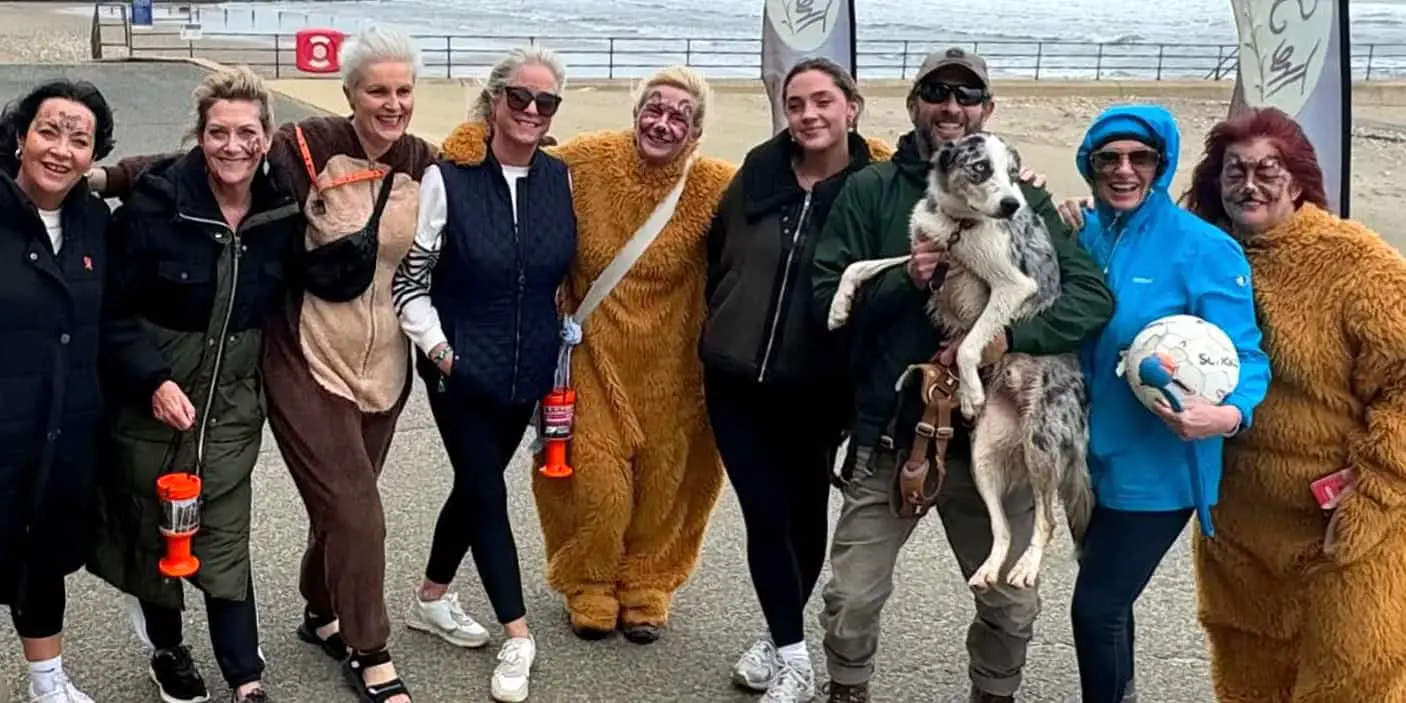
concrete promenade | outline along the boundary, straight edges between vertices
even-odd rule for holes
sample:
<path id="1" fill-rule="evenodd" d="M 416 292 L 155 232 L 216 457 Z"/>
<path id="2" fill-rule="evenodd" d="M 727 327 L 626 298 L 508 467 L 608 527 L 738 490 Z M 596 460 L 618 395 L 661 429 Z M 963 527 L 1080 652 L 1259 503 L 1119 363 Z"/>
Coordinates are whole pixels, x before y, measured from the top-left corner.
<path id="1" fill-rule="evenodd" d="M 729 686 L 729 666 L 763 628 L 745 564 L 742 522 L 729 490 L 718 507 L 698 571 L 677 596 L 671 629 L 660 642 L 644 648 L 616 638 L 593 644 L 570 635 L 559 600 L 545 587 L 543 550 L 530 491 L 527 453 L 520 451 L 509 471 L 511 510 L 522 562 L 528 608 L 540 646 L 531 700 L 546 703 L 721 702 L 754 700 Z M 450 470 L 417 381 L 414 398 L 402 418 L 382 484 L 388 519 L 387 598 L 395 623 L 391 648 L 419 703 L 488 702 L 488 682 L 500 636 L 483 650 L 462 650 L 402 627 L 403 616 L 421 576 L 436 515 L 450 483 Z M 897 570 L 895 593 L 885 613 L 874 700 L 962 702 L 967 694 L 965 632 L 972 615 L 971 598 L 935 519 L 916 533 Z M 271 438 L 267 436 L 255 479 L 254 559 L 270 691 L 277 702 L 326 703 L 354 700 L 326 656 L 293 637 L 301 606 L 295 579 L 306 530 L 304 510 Z M 63 75 L 94 80 L 114 103 L 118 117 L 118 156 L 174 150 L 191 123 L 189 94 L 201 70 L 181 63 L 26 67 L 0 66 L 0 95 L 15 96 L 43 77 Z M 1198 703 L 1210 700 L 1203 640 L 1194 619 L 1194 592 L 1186 536 L 1182 537 L 1138 606 L 1138 679 L 1144 702 Z M 119 594 L 84 573 L 70 579 L 66 661 L 80 685 L 101 703 L 139 703 L 158 700 L 146 676 L 146 652 L 133 634 Z M 1079 699 L 1067 610 L 1074 576 L 1067 533 L 1060 531 L 1045 564 L 1044 613 L 1037 625 L 1020 700 L 1035 703 L 1068 703 Z M 8 618 L 0 618 L 0 700 L 24 701 L 26 670 Z M 192 590 L 187 639 L 218 701 L 227 696 L 211 654 L 202 606 Z M 468 610 L 487 625 L 493 618 L 469 558 L 456 585 Z M 305 103 L 279 99 L 278 120 L 300 119 L 312 111 Z M 807 622 L 819 672 L 824 672 L 815 614 L 821 602 L 815 597 Z M 604 120 L 623 125 L 626 106 Z M 832 515 L 840 500 L 832 493 Z"/>

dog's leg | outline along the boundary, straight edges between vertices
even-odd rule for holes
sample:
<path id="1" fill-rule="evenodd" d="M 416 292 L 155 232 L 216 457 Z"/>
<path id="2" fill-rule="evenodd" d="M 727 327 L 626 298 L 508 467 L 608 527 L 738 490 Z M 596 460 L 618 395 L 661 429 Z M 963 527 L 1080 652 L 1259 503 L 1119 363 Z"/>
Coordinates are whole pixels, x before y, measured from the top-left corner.
<path id="1" fill-rule="evenodd" d="M 978 371 L 982 353 L 986 345 L 1013 319 L 1020 306 L 1038 290 L 1034 280 L 1017 272 L 1003 271 L 994 273 L 997 282 L 991 285 L 988 302 L 958 347 L 956 355 L 957 369 L 961 383 L 958 392 L 962 414 L 969 420 L 973 420 L 980 411 L 986 400 Z"/>
<path id="2" fill-rule="evenodd" d="M 827 325 L 830 330 L 835 330 L 844 325 L 848 319 L 855 296 L 862 285 L 876 275 L 894 266 L 906 264 L 912 255 L 904 255 L 890 258 L 860 261 L 850 264 L 843 273 L 830 306 L 827 319 Z"/>
<path id="3" fill-rule="evenodd" d="M 1057 480 L 1062 459 L 1031 449 L 1026 449 L 1023 460 L 1029 476 L 1035 505 L 1035 523 L 1031 540 L 1026 549 L 1007 576 L 1007 583 L 1018 588 L 1028 588 L 1036 586 L 1044 553 L 1053 536 L 1054 524 L 1054 505 L 1057 489 Z"/>
<path id="4" fill-rule="evenodd" d="M 1011 529 L 1003 504 L 1009 485 L 1020 480 L 1020 476 L 1010 473 L 1020 469 L 1008 460 L 1019 443 L 1018 420 L 1013 403 L 1005 396 L 995 396 L 990 410 L 973 429 L 971 467 L 974 485 L 988 512 L 992 537 L 992 546 L 987 558 L 969 579 L 969 586 L 980 591 L 999 583 L 1001 570 L 1008 556 L 1012 538 Z"/>

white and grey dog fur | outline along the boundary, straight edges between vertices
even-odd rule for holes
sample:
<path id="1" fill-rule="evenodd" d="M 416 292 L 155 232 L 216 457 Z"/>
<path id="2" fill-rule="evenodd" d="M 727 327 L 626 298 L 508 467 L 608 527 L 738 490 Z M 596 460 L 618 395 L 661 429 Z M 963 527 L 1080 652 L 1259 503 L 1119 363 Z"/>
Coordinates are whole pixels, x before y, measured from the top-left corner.
<path id="1" fill-rule="evenodd" d="M 1063 503 L 1074 543 L 1081 543 L 1094 503 L 1086 461 L 1088 434 L 1086 388 L 1075 354 L 1033 356 L 1009 352 L 990 372 L 985 386 L 978 369 L 983 348 L 1009 325 L 1028 320 L 1049 308 L 1061 294 L 1060 271 L 1053 243 L 1041 218 L 1028 205 L 1019 186 L 1020 159 L 1017 150 L 991 133 L 978 132 L 940 146 L 932 157 L 925 197 L 915 207 L 910 220 L 911 242 L 936 241 L 946 253 L 952 269 L 926 306 L 932 322 L 953 337 L 964 337 L 956 352 L 959 403 L 964 417 L 973 420 L 971 465 L 975 484 L 991 516 L 992 550 L 968 583 L 982 590 L 996 584 L 1011 547 L 1010 523 L 1001 506 L 1009 490 L 1029 482 L 1035 499 L 1035 530 L 1027 549 L 1007 574 L 1007 583 L 1024 589 L 1036 584 L 1044 551 L 1053 537 L 1055 496 Z M 829 312 L 828 325 L 834 330 L 845 324 L 859 286 L 883 270 L 907 263 L 910 255 L 852 263 L 843 274 Z M 911 367 L 896 386 L 903 388 Z"/>

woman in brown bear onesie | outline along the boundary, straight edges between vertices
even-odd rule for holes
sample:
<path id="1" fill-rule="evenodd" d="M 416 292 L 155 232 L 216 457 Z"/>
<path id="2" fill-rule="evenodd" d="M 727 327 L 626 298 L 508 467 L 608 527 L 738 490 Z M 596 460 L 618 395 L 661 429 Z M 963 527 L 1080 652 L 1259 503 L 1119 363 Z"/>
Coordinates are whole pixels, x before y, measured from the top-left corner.
<path id="1" fill-rule="evenodd" d="M 310 242 L 346 255 L 342 274 L 318 288 L 342 287 L 331 299 L 294 289 L 281 312 L 265 330 L 261 367 L 267 395 L 270 427 L 308 510 L 311 531 L 301 570 L 300 590 L 307 603 L 298 635 L 341 663 L 345 677 L 359 690 L 363 703 L 410 703 L 409 692 L 396 674 L 386 646 L 391 628 L 384 598 L 385 526 L 378 483 L 400 413 L 410 392 L 410 345 L 399 326 L 390 290 L 393 273 L 414 242 L 421 175 L 435 157 L 435 147 L 406 132 L 414 107 L 414 86 L 422 62 L 411 38 L 374 25 L 345 43 L 341 60 L 351 116 L 315 117 L 280 127 L 266 156 L 274 177 L 286 179 L 300 202 Z M 141 169 L 156 157 L 130 157 L 89 177 L 107 198 L 126 196 Z M 361 236 L 376 224 L 377 237 Z M 372 215 L 382 194 L 379 219 Z"/>
<path id="2" fill-rule="evenodd" d="M 736 168 L 718 159 L 695 156 L 710 96 L 706 80 L 688 68 L 668 68 L 646 80 L 635 105 L 635 128 L 580 135 L 551 150 L 570 167 L 578 225 L 578 252 L 564 290 L 568 313 L 577 309 L 591 285 L 682 176 L 687 179 L 673 216 L 621 281 L 585 321 L 582 341 L 571 359 L 571 378 L 577 394 L 575 429 L 570 453 L 575 476 L 563 479 L 534 474 L 534 491 L 548 555 L 548 583 L 565 597 L 574 632 L 588 638 L 606 636 L 620 626 L 626 637 L 640 644 L 655 641 L 667 622 L 671 597 L 696 566 L 707 524 L 721 489 L 723 472 L 703 403 L 702 372 L 697 346 L 705 313 L 706 237 L 715 209 Z"/>
<path id="3" fill-rule="evenodd" d="M 1207 137 L 1206 154 L 1194 172 L 1187 208 L 1237 236 L 1251 263 L 1266 350 L 1272 363 L 1272 382 L 1253 426 L 1227 444 L 1220 504 L 1213 510 L 1217 536 L 1195 538 L 1201 620 L 1209 639 L 1216 697 L 1226 703 L 1398 703 L 1406 701 L 1406 260 L 1376 233 L 1327 212 L 1321 172 L 1313 148 L 1298 125 L 1281 110 L 1250 110 L 1215 127 Z M 1346 468 L 1356 476 L 1336 507 L 1321 508 L 1309 485 Z"/>

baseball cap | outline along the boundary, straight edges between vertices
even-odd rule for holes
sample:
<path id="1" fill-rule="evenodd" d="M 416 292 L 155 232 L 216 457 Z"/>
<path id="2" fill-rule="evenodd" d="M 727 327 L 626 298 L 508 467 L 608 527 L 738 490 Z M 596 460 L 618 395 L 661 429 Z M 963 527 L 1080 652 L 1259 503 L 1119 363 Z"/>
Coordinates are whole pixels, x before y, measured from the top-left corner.
<path id="1" fill-rule="evenodd" d="M 973 53 L 959 47 L 951 47 L 930 53 L 923 61 L 914 80 L 914 85 L 921 84 L 928 76 L 942 68 L 953 66 L 961 67 L 974 75 L 979 81 L 983 89 L 990 91 L 990 86 L 987 65 L 984 59 Z"/>

